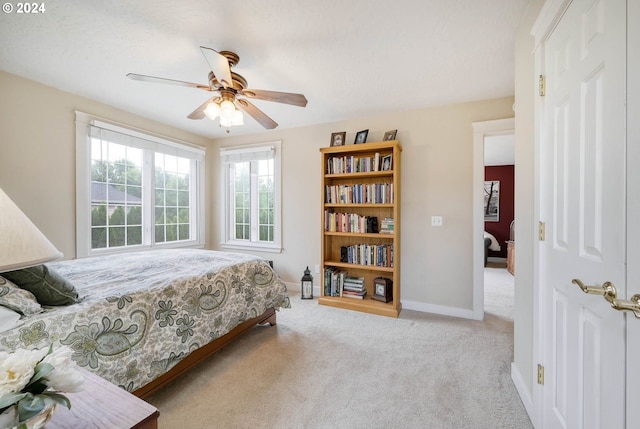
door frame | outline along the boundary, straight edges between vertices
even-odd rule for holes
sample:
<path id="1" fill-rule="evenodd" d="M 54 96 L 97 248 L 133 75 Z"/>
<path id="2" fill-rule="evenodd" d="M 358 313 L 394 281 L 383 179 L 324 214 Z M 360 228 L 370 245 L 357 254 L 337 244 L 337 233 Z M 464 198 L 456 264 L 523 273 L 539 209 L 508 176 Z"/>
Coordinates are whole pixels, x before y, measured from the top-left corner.
<path id="1" fill-rule="evenodd" d="M 540 427 L 543 421 L 544 394 L 542 385 L 538 384 L 538 364 L 544 362 L 544 349 L 542 341 L 544 332 L 544 320 L 541 313 L 541 303 L 543 298 L 539 280 L 540 274 L 540 248 L 536 233 L 535 249 L 533 253 L 533 319 L 532 323 L 533 329 L 533 359 L 531 373 L 533 377 L 532 388 L 533 413 L 529 415 L 535 428 Z M 531 30 L 531 34 L 534 38 L 534 63 L 535 71 L 534 76 L 544 75 L 544 43 L 560 20 L 569 6 L 572 0 L 546 0 Z M 544 105 L 542 97 L 538 95 L 538 89 L 536 89 L 534 107 L 534 138 L 535 152 L 534 181 L 535 185 L 534 208 L 534 219 L 540 219 L 540 211 L 542 194 L 540 189 L 541 185 L 540 159 L 541 131 L 544 126 L 542 119 L 544 115 Z M 538 83 L 536 79 L 536 87 Z"/>
<path id="2" fill-rule="evenodd" d="M 640 261 L 640 222 L 628 220 L 637 219 L 640 214 L 640 172 L 632 160 L 640 160 L 640 122 L 632 120 L 640 115 L 640 78 L 638 78 L 640 71 L 640 56 L 636 54 L 640 51 L 640 29 L 638 25 L 633 25 L 640 22 L 640 4 L 636 1 L 627 1 L 627 148 L 627 261 Z M 626 395 L 627 407 L 627 422 L 640 422 L 640 408 L 630 406 L 629 398 L 637 398 L 638 386 L 640 379 L 640 365 L 627 365 Z M 640 358 L 640 321 L 628 312 L 627 316 L 627 362 L 637 362 Z M 634 294 L 640 293 L 640 265 L 627 263 L 627 300 Z"/>
<path id="3" fill-rule="evenodd" d="M 473 282 L 473 320 L 483 320 L 484 316 L 484 248 L 482 239 L 484 228 L 484 215 L 483 211 L 484 191 L 484 141 L 487 136 L 515 134 L 515 118 L 510 118 L 472 123 L 473 131 L 473 189 L 472 200 L 473 238 L 472 242 L 473 256 L 472 274 Z"/>

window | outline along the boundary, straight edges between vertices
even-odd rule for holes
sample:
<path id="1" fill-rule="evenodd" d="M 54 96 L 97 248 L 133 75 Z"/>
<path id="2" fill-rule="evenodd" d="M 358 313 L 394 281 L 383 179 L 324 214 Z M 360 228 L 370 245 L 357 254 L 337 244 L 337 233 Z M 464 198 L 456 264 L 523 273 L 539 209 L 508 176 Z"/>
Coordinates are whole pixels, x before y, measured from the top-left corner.
<path id="1" fill-rule="evenodd" d="M 280 142 L 272 142 L 267 145 L 238 147 L 221 149 L 222 170 L 224 174 L 224 188 L 225 202 L 223 215 L 225 236 L 223 248 L 255 248 L 259 250 L 279 252 L 281 248 L 280 191 Z"/>
<path id="2" fill-rule="evenodd" d="M 112 251 L 140 250 L 160 246 L 190 246 L 202 244 L 204 233 L 202 209 L 202 186 L 204 150 L 184 144 L 110 123 L 76 111 L 77 125 L 77 253 L 79 257 Z"/>

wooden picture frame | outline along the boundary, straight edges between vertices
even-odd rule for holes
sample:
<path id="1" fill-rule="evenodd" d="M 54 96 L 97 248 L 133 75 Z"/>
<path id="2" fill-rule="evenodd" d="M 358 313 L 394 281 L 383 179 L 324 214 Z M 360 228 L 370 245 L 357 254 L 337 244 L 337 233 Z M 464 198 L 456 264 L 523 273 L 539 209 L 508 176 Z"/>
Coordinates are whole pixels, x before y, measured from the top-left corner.
<path id="1" fill-rule="evenodd" d="M 368 132 L 369 130 L 367 129 L 365 130 L 364 130 L 357 132 L 354 142 L 354 144 L 359 144 L 366 143 Z"/>
<path id="2" fill-rule="evenodd" d="M 345 145 L 346 139 L 346 132 L 335 132 L 331 134 L 330 146 L 341 146 Z"/>
<path id="3" fill-rule="evenodd" d="M 499 215 L 500 185 L 500 181 L 494 180 L 484 181 L 484 222 L 499 222 Z"/>
<path id="4" fill-rule="evenodd" d="M 389 141 L 394 140 L 396 139 L 397 129 L 395 130 L 386 131 L 383 138 L 383 141 Z"/>
<path id="5" fill-rule="evenodd" d="M 388 155 L 383 156 L 381 160 L 381 171 L 388 171 L 392 170 L 392 154 L 388 154 Z"/>

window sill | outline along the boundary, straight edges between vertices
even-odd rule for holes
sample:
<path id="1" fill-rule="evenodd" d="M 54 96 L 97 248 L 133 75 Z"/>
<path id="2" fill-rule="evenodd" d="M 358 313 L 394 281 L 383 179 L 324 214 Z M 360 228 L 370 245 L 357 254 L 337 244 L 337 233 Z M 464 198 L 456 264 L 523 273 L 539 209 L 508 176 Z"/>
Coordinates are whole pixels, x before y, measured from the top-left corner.
<path id="1" fill-rule="evenodd" d="M 181 248 L 204 248 L 204 245 L 195 241 L 188 241 L 186 242 L 166 243 L 153 245 L 155 246 L 144 245 L 125 247 L 110 248 L 104 249 L 96 249 L 91 251 L 86 255 L 77 254 L 77 258 L 100 256 L 115 254 L 127 253 L 145 251 L 164 249 Z"/>
<path id="2" fill-rule="evenodd" d="M 246 244 L 242 243 L 222 243 L 221 246 L 222 249 L 237 250 L 248 250 L 264 252 L 271 253 L 281 253 L 283 249 L 279 246 L 275 245 L 269 245 L 254 243 L 248 243 Z"/>

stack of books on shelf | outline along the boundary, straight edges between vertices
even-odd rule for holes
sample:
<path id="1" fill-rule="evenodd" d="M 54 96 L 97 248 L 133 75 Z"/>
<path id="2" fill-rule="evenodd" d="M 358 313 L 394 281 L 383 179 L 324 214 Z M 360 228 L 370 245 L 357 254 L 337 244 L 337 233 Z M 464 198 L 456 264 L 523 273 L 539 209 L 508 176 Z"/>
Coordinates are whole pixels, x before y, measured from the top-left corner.
<path id="1" fill-rule="evenodd" d="M 344 284 L 344 280 L 347 274 L 346 271 L 338 270 L 334 268 L 329 267 L 324 269 L 324 296 L 341 296 L 342 290 Z"/>
<path id="2" fill-rule="evenodd" d="M 334 204 L 392 204 L 394 201 L 394 190 L 393 183 L 376 183 L 372 184 L 335 185 L 329 185 L 325 186 L 325 203 Z"/>
<path id="3" fill-rule="evenodd" d="M 394 218 L 390 218 L 389 217 L 382 219 L 381 227 L 379 232 L 383 234 L 393 234 L 394 232 Z"/>
<path id="4" fill-rule="evenodd" d="M 370 157 L 363 156 L 359 157 L 353 156 L 341 156 L 329 157 L 327 160 L 327 174 L 342 174 L 347 173 L 380 171 L 380 153 L 375 153 L 375 155 Z"/>
<path id="5" fill-rule="evenodd" d="M 384 267 L 393 267 L 393 263 L 394 254 L 393 245 L 358 244 L 346 247 L 346 262 L 348 263 L 362 265 Z"/>
<path id="6" fill-rule="evenodd" d="M 359 299 L 364 299 L 367 293 L 366 288 L 364 284 L 364 277 L 359 277 L 345 276 L 344 282 L 341 296 L 350 298 Z"/>
<path id="7" fill-rule="evenodd" d="M 373 217 L 360 215 L 355 213 L 336 213 L 325 209 L 324 224 L 326 232 L 340 232 L 363 233 L 370 232 L 367 224 L 371 223 Z M 376 219 L 376 225 L 377 223 L 377 217 Z"/>
<path id="8" fill-rule="evenodd" d="M 364 284 L 364 277 L 359 277 L 349 276 L 347 272 L 339 269 L 329 267 L 324 269 L 324 296 L 329 296 L 346 297 L 358 299 L 363 299 L 366 294 L 366 288 Z"/>

